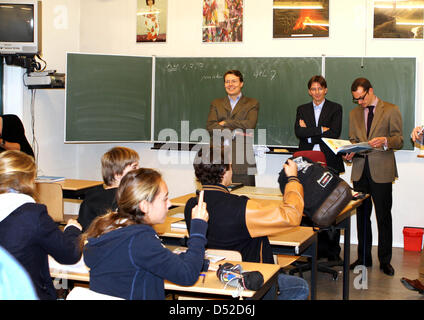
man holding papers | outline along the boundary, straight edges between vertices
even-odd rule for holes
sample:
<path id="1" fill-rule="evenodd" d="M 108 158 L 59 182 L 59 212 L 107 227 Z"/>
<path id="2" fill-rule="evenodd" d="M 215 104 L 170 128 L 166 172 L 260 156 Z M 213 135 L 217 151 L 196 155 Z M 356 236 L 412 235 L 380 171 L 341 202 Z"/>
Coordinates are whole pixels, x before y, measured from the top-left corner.
<path id="1" fill-rule="evenodd" d="M 359 105 L 351 111 L 349 119 L 349 138 L 352 143 L 367 142 L 371 147 L 380 149 L 363 154 L 348 153 L 344 159 L 353 161 L 352 173 L 351 177 L 355 190 L 371 194 L 357 210 L 358 252 L 358 258 L 351 266 L 352 270 L 358 265 L 372 266 L 371 248 L 372 244 L 371 219 L 372 203 L 374 203 L 377 221 L 378 233 L 378 255 L 380 267 L 385 274 L 393 276 L 394 270 L 390 263 L 392 254 L 392 218 L 391 214 L 392 202 L 392 182 L 398 177 L 394 149 L 401 149 L 403 145 L 402 126 L 402 118 L 398 106 L 381 100 L 375 95 L 370 81 L 364 78 L 358 78 L 352 84 L 351 89 L 353 101 Z"/>

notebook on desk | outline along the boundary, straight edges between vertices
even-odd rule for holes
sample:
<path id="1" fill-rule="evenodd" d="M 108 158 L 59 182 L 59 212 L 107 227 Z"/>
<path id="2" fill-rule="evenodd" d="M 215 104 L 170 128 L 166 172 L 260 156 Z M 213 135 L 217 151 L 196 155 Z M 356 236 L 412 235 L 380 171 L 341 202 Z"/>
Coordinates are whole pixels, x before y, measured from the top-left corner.
<path id="1" fill-rule="evenodd" d="M 225 259 L 225 256 L 217 255 L 218 254 L 209 253 L 207 249 L 205 252 L 205 259 L 207 259 L 211 261 L 212 263 L 216 263 L 220 261 Z M 173 253 L 179 254 L 187 251 L 187 248 L 185 247 L 178 247 L 173 250 Z"/>
<path id="2" fill-rule="evenodd" d="M 37 176 L 35 180 L 37 182 L 56 182 L 65 180 L 65 177 L 57 176 L 46 176 L 42 175 L 44 176 Z"/>
<path id="3" fill-rule="evenodd" d="M 177 221 L 173 223 L 171 223 L 171 229 L 176 229 L 187 230 L 187 226 L 185 220 L 179 220 L 181 221 Z"/>

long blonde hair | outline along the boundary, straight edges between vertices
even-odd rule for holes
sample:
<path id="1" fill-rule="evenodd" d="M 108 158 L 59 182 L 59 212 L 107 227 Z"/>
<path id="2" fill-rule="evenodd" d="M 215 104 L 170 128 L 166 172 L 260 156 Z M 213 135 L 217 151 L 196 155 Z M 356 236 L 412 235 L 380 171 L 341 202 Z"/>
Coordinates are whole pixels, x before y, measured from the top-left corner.
<path id="1" fill-rule="evenodd" d="M 121 227 L 137 224 L 141 224 L 145 223 L 145 213 L 141 211 L 139 204 L 144 200 L 151 202 L 154 200 L 159 190 L 162 179 L 161 174 L 153 169 L 145 168 L 141 168 L 131 171 L 126 174 L 121 181 L 116 194 L 118 208 L 116 212 L 110 211 L 105 214 L 94 219 L 85 233 L 81 236 L 81 247 L 83 247 L 88 238 L 96 237 Z"/>
<path id="2" fill-rule="evenodd" d="M 13 191 L 25 194 L 35 198 L 35 190 L 36 166 L 33 158 L 23 152 L 15 150 L 8 150 L 0 153 L 0 194 Z"/>

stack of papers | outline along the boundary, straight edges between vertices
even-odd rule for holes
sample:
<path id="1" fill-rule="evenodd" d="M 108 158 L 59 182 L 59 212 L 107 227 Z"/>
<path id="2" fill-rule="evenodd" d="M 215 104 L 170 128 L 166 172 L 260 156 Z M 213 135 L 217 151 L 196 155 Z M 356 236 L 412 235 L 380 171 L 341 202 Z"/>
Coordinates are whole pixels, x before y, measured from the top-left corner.
<path id="1" fill-rule="evenodd" d="M 359 153 L 369 151 L 373 149 L 368 143 L 369 142 L 364 142 L 352 144 L 349 140 L 334 139 L 326 138 L 321 138 L 326 144 L 335 154 L 342 153 L 353 153 L 351 152 Z"/>
<path id="2" fill-rule="evenodd" d="M 173 223 L 171 223 L 171 229 L 185 229 L 186 231 L 187 227 L 185 220 L 181 220 Z"/>
<path id="3" fill-rule="evenodd" d="M 211 261 L 209 262 L 216 263 L 225 259 L 225 256 L 218 255 L 214 254 L 208 253 L 207 249 L 205 252 L 205 259 L 207 259 Z M 173 253 L 179 254 L 185 252 L 186 252 L 187 248 L 185 247 L 177 247 L 177 248 L 173 250 Z"/>
<path id="4" fill-rule="evenodd" d="M 70 265 L 66 265 L 58 263 L 53 257 L 49 256 L 48 255 L 49 269 L 51 270 L 55 270 L 59 272 L 65 273 L 67 272 L 76 273 L 87 274 L 89 273 L 89 269 L 85 264 L 82 256 L 80 260 L 75 264 Z"/>
<path id="5" fill-rule="evenodd" d="M 37 182 L 54 182 L 61 181 L 65 180 L 65 177 L 57 176 L 36 176 L 38 177 L 34 180 Z"/>

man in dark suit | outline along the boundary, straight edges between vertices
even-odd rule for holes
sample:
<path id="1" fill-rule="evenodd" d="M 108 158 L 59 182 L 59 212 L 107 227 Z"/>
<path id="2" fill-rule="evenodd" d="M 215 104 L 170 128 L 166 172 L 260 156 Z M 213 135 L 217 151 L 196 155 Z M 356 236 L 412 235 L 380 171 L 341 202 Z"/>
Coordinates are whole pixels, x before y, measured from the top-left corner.
<path id="1" fill-rule="evenodd" d="M 345 158 L 353 161 L 352 173 L 351 177 L 355 190 L 361 191 L 370 194 L 369 198 L 365 199 L 362 204 L 356 210 L 358 238 L 358 258 L 351 266 L 352 270 L 358 265 L 372 266 L 372 258 L 371 254 L 372 240 L 371 218 L 372 204 L 374 202 L 378 231 L 378 255 L 380 267 L 385 274 L 393 276 L 394 270 L 390 263 L 392 255 L 392 217 L 391 213 L 392 203 L 392 182 L 398 177 L 394 149 L 401 149 L 403 145 L 402 124 L 402 117 L 398 106 L 381 100 L 374 93 L 373 88 L 369 80 L 364 78 L 358 78 L 352 83 L 351 90 L 354 102 L 358 104 L 351 112 L 349 118 L 349 138 L 352 143 L 367 142 L 371 146 L 378 149 L 365 154 L 349 153 Z"/>
<path id="2" fill-rule="evenodd" d="M 259 103 L 256 99 L 243 96 L 241 91 L 244 84 L 241 72 L 237 70 L 229 70 L 224 75 L 224 83 L 227 96 L 222 98 L 215 99 L 211 103 L 208 117 L 206 127 L 210 134 L 211 138 L 211 143 L 221 142 L 225 145 L 232 147 L 232 154 L 233 182 L 242 182 L 244 185 L 255 186 L 256 164 L 253 149 L 253 129 L 255 129 L 258 117 Z"/>
<path id="3" fill-rule="evenodd" d="M 322 151 L 326 157 L 327 166 L 332 168 L 338 174 L 344 172 L 344 165 L 341 155 L 335 155 L 322 140 L 321 137 L 334 138 L 336 139 L 340 137 L 342 126 L 342 106 L 325 98 L 328 90 L 326 80 L 321 75 L 316 75 L 311 78 L 308 83 L 308 92 L 313 101 L 302 105 L 297 108 L 297 112 L 295 126 L 295 133 L 299 140 L 299 151 L 308 150 L 313 150 Z M 340 230 L 328 230 L 319 233 L 318 248 L 318 255 L 321 257 L 327 257 L 329 261 L 337 261 L 342 262 L 339 256 L 341 249 L 339 244 L 340 236 Z"/>
<path id="4" fill-rule="evenodd" d="M 344 173 L 344 165 L 341 155 L 335 155 L 322 140 L 322 137 L 339 139 L 342 128 L 342 106 L 325 98 L 328 90 L 326 80 L 321 76 L 317 75 L 312 77 L 308 83 L 308 92 L 313 101 L 302 105 L 297 108 L 297 112 L 295 126 L 295 133 L 299 140 L 299 150 L 319 150 L 323 152 L 326 158 L 327 166 L 331 167 L 338 173 Z"/>

